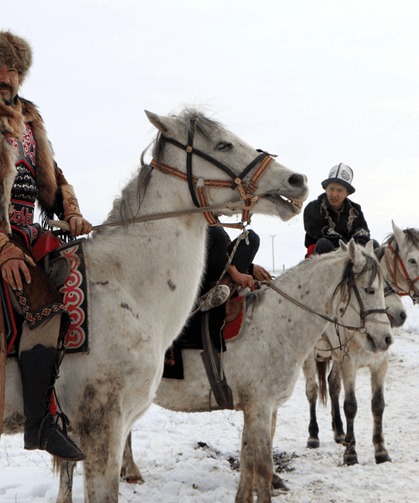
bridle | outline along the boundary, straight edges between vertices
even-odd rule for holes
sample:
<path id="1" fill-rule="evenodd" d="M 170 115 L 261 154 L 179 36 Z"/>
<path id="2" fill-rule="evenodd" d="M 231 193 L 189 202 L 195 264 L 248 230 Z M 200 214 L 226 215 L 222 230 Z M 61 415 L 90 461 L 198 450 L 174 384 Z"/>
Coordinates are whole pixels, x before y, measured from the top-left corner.
<path id="1" fill-rule="evenodd" d="M 393 254 L 393 277 L 394 283 L 398 290 L 399 290 L 398 295 L 401 296 L 410 296 L 412 300 L 415 304 L 419 301 L 419 292 L 417 288 L 415 288 L 415 284 L 419 279 L 419 275 L 415 280 L 411 280 L 408 274 L 405 266 L 401 258 L 398 253 L 394 250 L 390 244 L 388 244 L 388 248 Z M 399 264 L 402 270 L 403 274 L 408 286 L 408 290 L 403 289 L 397 282 L 397 264 Z"/>
<path id="2" fill-rule="evenodd" d="M 342 284 L 346 280 L 348 291 L 348 301 L 344 310 L 341 314 L 342 317 L 345 313 L 350 303 L 351 297 L 351 291 L 353 291 L 358 302 L 360 309 L 359 313 L 361 321 L 361 327 L 357 330 L 361 333 L 366 333 L 365 326 L 365 322 L 368 315 L 376 313 L 384 313 L 388 315 L 387 309 L 375 309 L 365 310 L 363 301 L 360 295 L 359 290 L 356 284 L 356 280 L 355 275 L 353 271 L 353 265 L 352 261 L 349 261 L 342 280 L 336 289 L 335 294 L 341 283 Z M 336 327 L 338 325 L 348 329 L 348 327 L 339 324 L 335 322 Z"/>
<path id="3" fill-rule="evenodd" d="M 346 283 L 348 291 L 348 300 L 345 308 L 341 315 L 342 317 L 350 304 L 351 296 L 351 291 L 353 291 L 358 302 L 360 310 L 359 314 L 361 322 L 361 326 L 351 326 L 340 323 L 336 320 L 317 312 L 306 306 L 305 306 L 285 293 L 269 282 L 262 282 L 291 302 L 304 310 L 313 314 L 333 324 L 334 324 L 340 342 L 339 327 L 341 327 L 351 331 L 357 331 L 363 334 L 367 333 L 365 326 L 367 316 L 376 313 L 383 313 L 388 315 L 387 309 L 376 309 L 366 310 L 358 289 L 356 282 L 357 280 L 353 271 L 353 262 L 349 261 L 343 277 L 341 281 L 337 286 L 333 295 L 334 296 L 343 283 Z M 336 348 L 322 349 L 322 351 L 331 351 L 345 347 L 355 335 L 355 334 Z M 382 322 L 376 321 L 376 323 L 384 323 Z"/>
<path id="4" fill-rule="evenodd" d="M 200 150 L 193 147 L 195 127 L 195 120 L 191 119 L 187 145 L 183 144 L 172 138 L 162 135 L 162 139 L 166 142 L 186 151 L 186 174 L 176 168 L 167 165 L 159 162 L 155 158 L 151 161 L 150 166 L 187 182 L 192 200 L 195 206 L 199 208 L 208 206 L 205 188 L 208 187 L 229 188 L 233 190 L 237 189 L 244 204 L 241 224 L 221 224 L 216 216 L 210 211 L 203 212 L 203 213 L 209 225 L 220 225 L 227 227 L 243 228 L 250 223 L 250 212 L 261 196 L 253 196 L 258 187 L 257 183 L 268 167 L 273 162 L 275 156 L 261 150 L 257 150 L 260 154 L 246 166 L 238 176 L 227 166 L 218 160 Z M 232 181 L 224 180 L 208 180 L 201 177 L 197 177 L 193 175 L 193 164 L 192 166 L 193 154 L 211 163 L 229 176 Z M 256 166 L 258 167 L 248 182 L 243 181 L 245 177 Z"/>

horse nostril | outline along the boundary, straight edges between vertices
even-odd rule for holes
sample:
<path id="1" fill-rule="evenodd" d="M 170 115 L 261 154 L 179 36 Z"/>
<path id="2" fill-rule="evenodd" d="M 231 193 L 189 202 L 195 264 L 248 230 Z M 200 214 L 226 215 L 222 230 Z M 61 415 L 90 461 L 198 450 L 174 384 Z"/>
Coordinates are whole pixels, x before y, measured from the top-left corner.
<path id="1" fill-rule="evenodd" d="M 288 181 L 291 186 L 294 186 L 299 188 L 303 186 L 305 182 L 305 178 L 303 175 L 295 174 L 291 176 Z"/>
<path id="2" fill-rule="evenodd" d="M 400 314 L 400 317 L 403 322 L 406 320 L 407 316 L 405 312 L 403 310 Z"/>
<path id="3" fill-rule="evenodd" d="M 386 337 L 385 340 L 387 347 L 389 347 L 393 342 L 393 340 L 391 336 L 390 335 Z"/>

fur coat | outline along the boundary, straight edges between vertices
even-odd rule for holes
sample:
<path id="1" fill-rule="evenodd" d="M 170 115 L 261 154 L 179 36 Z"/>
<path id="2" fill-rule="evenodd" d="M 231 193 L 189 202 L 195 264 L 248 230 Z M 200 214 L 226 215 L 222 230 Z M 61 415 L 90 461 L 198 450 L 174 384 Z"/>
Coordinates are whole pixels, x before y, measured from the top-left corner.
<path id="1" fill-rule="evenodd" d="M 36 143 L 36 157 L 35 161 L 36 171 L 36 179 L 38 194 L 38 203 L 42 211 L 48 214 L 55 213 L 59 214 L 62 210 L 61 187 L 68 184 L 62 172 L 58 167 L 54 159 L 54 154 L 46 133 L 43 121 L 35 105 L 30 101 L 17 97 L 16 106 L 12 107 L 0 103 L 0 232 L 10 234 L 9 216 L 11 191 L 17 171 L 15 165 L 18 159 L 18 155 L 7 138 L 8 133 L 19 141 L 23 141 L 20 134 L 23 129 L 23 123 L 28 123 L 34 135 Z"/>

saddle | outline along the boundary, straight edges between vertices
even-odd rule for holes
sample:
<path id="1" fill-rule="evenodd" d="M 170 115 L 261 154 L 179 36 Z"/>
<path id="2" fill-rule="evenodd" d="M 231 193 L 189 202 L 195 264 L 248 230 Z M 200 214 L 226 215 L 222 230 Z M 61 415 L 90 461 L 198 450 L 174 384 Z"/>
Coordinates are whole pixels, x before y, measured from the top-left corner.
<path id="1" fill-rule="evenodd" d="M 31 251 L 36 262 L 44 269 L 45 273 L 60 295 L 63 303 L 69 314 L 70 320 L 69 326 L 65 336 L 63 345 L 67 354 L 82 353 L 89 353 L 88 333 L 90 314 L 89 287 L 88 274 L 84 259 L 84 247 L 85 239 L 74 240 L 64 244 L 57 237 L 50 233 L 45 233 L 37 242 Z M 15 356 L 21 331 L 23 320 L 11 309 L 11 305 L 8 299 L 8 291 L 2 281 L 1 288 L 1 295 L 4 317 L 7 346 L 9 347 L 9 356 Z"/>

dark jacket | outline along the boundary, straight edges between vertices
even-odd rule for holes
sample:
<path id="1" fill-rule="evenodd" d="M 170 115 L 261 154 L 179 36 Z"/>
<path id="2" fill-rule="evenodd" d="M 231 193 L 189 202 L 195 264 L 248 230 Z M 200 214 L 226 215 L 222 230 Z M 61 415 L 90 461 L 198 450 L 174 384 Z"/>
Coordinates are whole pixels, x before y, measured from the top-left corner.
<path id="1" fill-rule="evenodd" d="M 307 205 L 304 211 L 304 227 L 306 232 L 305 241 L 306 248 L 314 244 L 321 238 L 326 238 L 330 240 L 336 248 L 339 246 L 339 239 L 347 243 L 352 237 L 359 244 L 364 245 L 370 240 L 370 233 L 360 205 L 346 198 L 344 202 L 342 210 L 338 212 L 329 204 L 326 194 L 322 193 L 318 198 Z"/>

